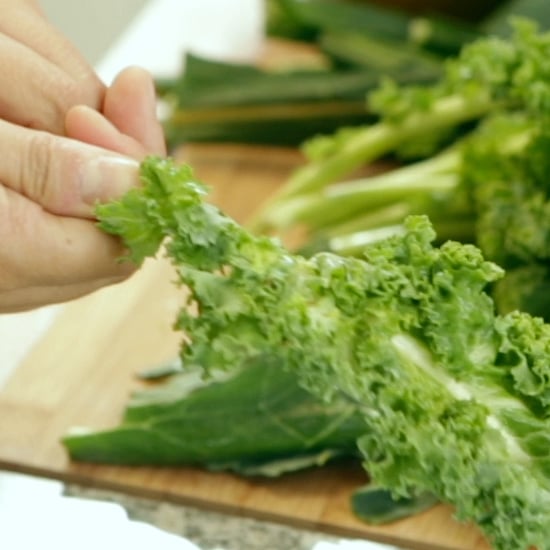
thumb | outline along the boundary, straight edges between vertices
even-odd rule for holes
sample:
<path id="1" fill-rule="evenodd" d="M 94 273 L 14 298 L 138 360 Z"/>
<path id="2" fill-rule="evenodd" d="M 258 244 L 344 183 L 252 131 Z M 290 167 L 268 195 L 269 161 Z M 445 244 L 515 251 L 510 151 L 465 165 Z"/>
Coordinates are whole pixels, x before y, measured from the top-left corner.
<path id="1" fill-rule="evenodd" d="M 93 218 L 95 205 L 117 197 L 138 183 L 138 162 L 128 157 L 71 139 L 57 136 L 44 132 L 25 128 L 0 120 L 0 148 L 3 152 L 3 157 L 0 163 L 0 184 L 20 194 L 41 205 L 43 209 L 53 214 L 84 218 Z"/>

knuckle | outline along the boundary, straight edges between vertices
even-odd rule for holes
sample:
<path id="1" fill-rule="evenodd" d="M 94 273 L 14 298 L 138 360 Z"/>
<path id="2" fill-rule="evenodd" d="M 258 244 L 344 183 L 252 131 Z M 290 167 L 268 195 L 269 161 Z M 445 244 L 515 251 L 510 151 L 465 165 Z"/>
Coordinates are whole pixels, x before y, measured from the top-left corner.
<path id="1" fill-rule="evenodd" d="M 77 83 L 70 79 L 66 79 L 61 87 L 59 87 L 58 92 L 52 99 L 52 107 L 55 113 L 55 118 L 59 120 L 63 120 L 67 111 L 74 105 L 78 104 L 81 100 L 82 93 Z"/>
<path id="2" fill-rule="evenodd" d="M 50 200 L 49 191 L 51 186 L 47 184 L 52 180 L 53 162 L 55 155 L 56 145 L 54 137 L 45 132 L 37 131 L 33 131 L 27 139 L 26 147 L 24 151 L 24 157 L 19 165 L 20 169 L 19 178 L 20 183 L 19 187 L 23 190 L 23 194 L 44 206 Z"/>
<path id="3" fill-rule="evenodd" d="M 64 133 L 64 122 L 68 111 L 73 107 L 79 105 L 86 105 L 98 110 L 101 108 L 103 97 L 103 91 L 100 83 L 95 81 L 91 77 L 85 76 L 80 82 L 70 78 L 63 79 L 62 82 L 53 83 L 49 88 L 56 91 L 50 95 L 49 101 L 48 112 L 46 116 L 46 122 L 30 126 L 32 127 L 49 130 L 61 135 Z"/>
<path id="4" fill-rule="evenodd" d="M 56 99 L 56 108 L 58 112 L 63 118 L 71 107 L 78 105 L 86 105 L 100 110 L 104 93 L 104 87 L 93 73 L 83 73 L 79 79 L 68 79 L 64 84 L 61 92 Z"/>

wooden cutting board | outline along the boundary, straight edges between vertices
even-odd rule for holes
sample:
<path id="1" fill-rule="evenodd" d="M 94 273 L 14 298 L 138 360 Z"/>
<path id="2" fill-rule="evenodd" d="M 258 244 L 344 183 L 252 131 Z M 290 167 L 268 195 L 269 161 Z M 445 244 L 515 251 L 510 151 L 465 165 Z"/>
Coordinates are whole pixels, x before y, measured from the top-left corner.
<path id="1" fill-rule="evenodd" d="M 134 468 L 70 463 L 60 441 L 61 436 L 74 426 L 87 426 L 98 429 L 116 425 L 132 389 L 138 386 L 134 373 L 177 356 L 179 336 L 172 331 L 171 324 L 182 301 L 180 293 L 172 284 L 173 273 L 165 260 L 151 260 L 130 280 L 66 305 L 44 338 L 34 347 L 0 393 L 0 468 L 41 475 L 90 486 L 112 489 L 168 501 L 174 501 L 349 536 L 356 536 L 399 545 L 413 549 L 448 550 L 485 550 L 489 548 L 476 528 L 455 523 L 448 507 L 440 505 L 423 514 L 384 526 L 370 526 L 354 518 L 349 507 L 350 492 L 366 481 L 365 473 L 357 466 L 332 466 L 273 479 L 245 479 L 227 473 L 213 473 L 191 468 Z M 282 182 L 301 159 L 297 151 L 233 146 L 192 146 L 182 151 L 182 159 L 191 164 L 199 178 L 212 187 L 212 200 L 241 222 Z"/>

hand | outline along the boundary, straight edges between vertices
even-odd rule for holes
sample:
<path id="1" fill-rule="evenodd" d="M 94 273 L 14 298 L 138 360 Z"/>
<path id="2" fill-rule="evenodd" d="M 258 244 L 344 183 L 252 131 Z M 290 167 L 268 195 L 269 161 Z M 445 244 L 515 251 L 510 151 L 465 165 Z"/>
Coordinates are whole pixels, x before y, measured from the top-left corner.
<path id="1" fill-rule="evenodd" d="M 73 105 L 87 105 L 101 112 L 105 93 L 105 87 L 93 70 L 73 45 L 50 24 L 43 15 L 37 2 L 33 0 L 0 0 L 0 72 L 2 79 L 0 90 L 0 119 L 31 128 L 46 130 L 60 135 L 64 134 L 64 122 L 66 113 Z"/>
<path id="2" fill-rule="evenodd" d="M 137 161 L 148 153 L 165 154 L 162 132 L 155 115 L 154 89 L 150 76 L 138 69 L 127 69 L 107 89 L 72 44 L 48 23 L 34 0 L 0 0 L 0 72 L 2 79 L 0 90 L 0 264 L 0 312 L 22 310 L 71 299 L 125 278 L 134 270 L 131 265 L 116 262 L 123 252 L 120 242 L 98 230 L 93 217 L 94 203 L 118 196 L 137 182 Z"/>
<path id="3" fill-rule="evenodd" d="M 111 87 L 104 92 L 102 114 L 85 104 L 70 108 L 64 119 L 67 137 L 57 136 L 48 132 L 24 128 L 12 122 L 0 121 L 0 150 L 4 151 L 0 163 L 0 312 L 18 311 L 72 299 L 128 277 L 135 269 L 129 264 L 116 262 L 124 252 L 119 241 L 103 233 L 96 227 L 93 213 L 94 203 L 118 196 L 137 182 L 138 160 L 148 153 L 165 154 L 162 130 L 156 118 L 154 88 L 149 75 L 140 69 L 131 68 L 120 74 Z"/>

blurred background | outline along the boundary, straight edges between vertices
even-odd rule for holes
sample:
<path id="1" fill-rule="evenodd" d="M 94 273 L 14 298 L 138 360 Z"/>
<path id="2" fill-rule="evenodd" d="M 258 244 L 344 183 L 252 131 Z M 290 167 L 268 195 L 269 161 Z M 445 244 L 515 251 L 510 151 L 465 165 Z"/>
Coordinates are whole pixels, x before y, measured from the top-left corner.
<path id="1" fill-rule="evenodd" d="M 99 60 L 116 38 L 129 22 L 147 2 L 147 0 L 120 0 L 113 2 L 106 0 L 97 0 L 92 3 L 73 2 L 69 0 L 40 0 L 41 5 L 51 21 L 69 38 L 75 43 L 90 62 L 95 63 Z M 435 11 L 454 15 L 475 21 L 498 4 L 500 0 L 461 0 L 375 0 L 379 5 L 401 7 L 413 12 L 421 10 Z"/>
<path id="2" fill-rule="evenodd" d="M 76 2 L 69 0 L 40 0 L 40 4 L 49 18 L 80 50 L 92 64 L 98 62 L 109 47 L 140 9 L 146 4 L 147 0 L 118 0 L 114 2 L 107 0 L 96 0 L 90 3 Z"/>

